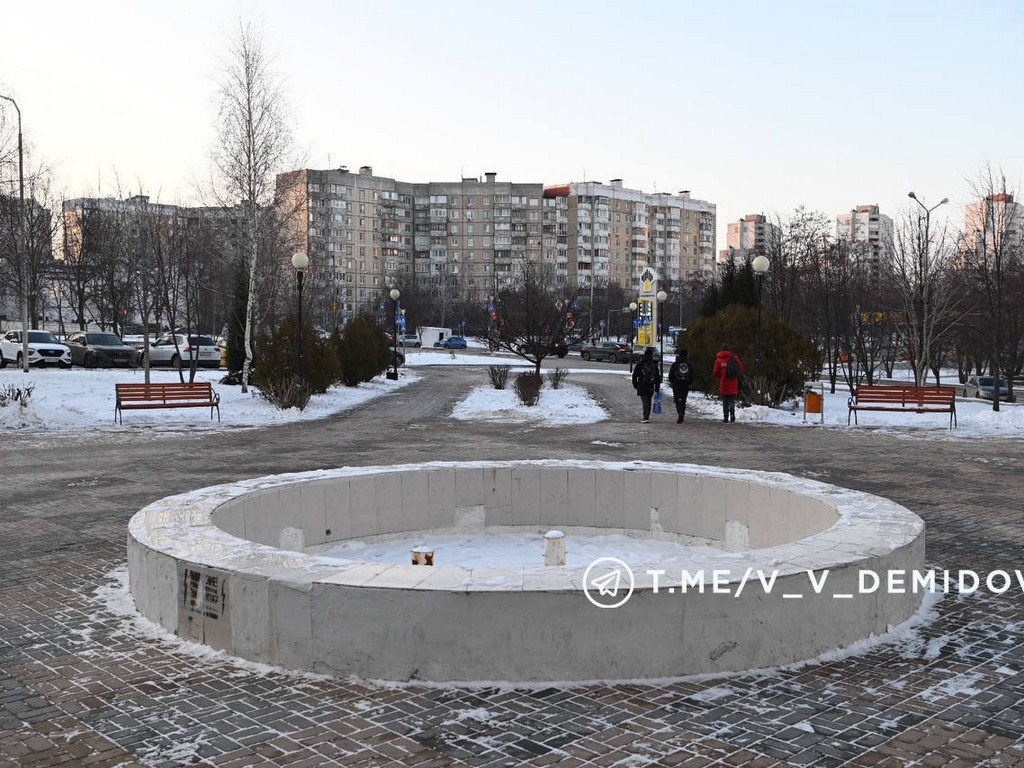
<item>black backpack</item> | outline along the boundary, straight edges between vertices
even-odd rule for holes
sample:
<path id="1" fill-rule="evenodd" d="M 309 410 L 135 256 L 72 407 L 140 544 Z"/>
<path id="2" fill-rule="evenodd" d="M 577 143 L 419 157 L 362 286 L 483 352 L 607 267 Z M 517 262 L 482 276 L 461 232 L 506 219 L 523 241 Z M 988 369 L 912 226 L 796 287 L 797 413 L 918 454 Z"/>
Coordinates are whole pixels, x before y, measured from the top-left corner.
<path id="1" fill-rule="evenodd" d="M 645 361 L 641 366 L 641 371 L 638 380 L 640 384 L 647 385 L 654 385 L 658 383 L 660 376 L 658 365 L 654 360 Z"/>
<path id="2" fill-rule="evenodd" d="M 725 366 L 725 378 L 730 379 L 738 379 L 740 375 L 740 366 L 736 356 L 731 356 L 728 360 Z"/>
<path id="3" fill-rule="evenodd" d="M 693 373 L 692 368 L 687 361 L 678 361 L 676 364 L 674 383 L 685 384 L 691 383 L 693 379 Z"/>

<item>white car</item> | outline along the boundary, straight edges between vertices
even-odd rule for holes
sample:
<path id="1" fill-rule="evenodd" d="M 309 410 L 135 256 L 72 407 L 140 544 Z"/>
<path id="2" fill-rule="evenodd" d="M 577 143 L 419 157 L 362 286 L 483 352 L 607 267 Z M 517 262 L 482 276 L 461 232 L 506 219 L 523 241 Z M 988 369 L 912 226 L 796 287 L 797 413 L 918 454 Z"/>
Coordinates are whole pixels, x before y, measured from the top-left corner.
<path id="1" fill-rule="evenodd" d="M 61 343 L 50 331 L 28 330 L 28 361 L 30 366 L 57 366 L 71 368 L 71 356 L 70 349 Z M 21 366 L 23 354 L 22 332 L 18 330 L 10 330 L 0 337 L 0 369 L 10 363 Z"/>
<path id="2" fill-rule="evenodd" d="M 192 359 L 197 359 L 197 367 L 219 368 L 221 353 L 212 336 L 180 333 L 165 333 L 149 346 L 150 364 L 154 366 L 161 365 L 168 365 L 174 368 L 189 368 Z"/>

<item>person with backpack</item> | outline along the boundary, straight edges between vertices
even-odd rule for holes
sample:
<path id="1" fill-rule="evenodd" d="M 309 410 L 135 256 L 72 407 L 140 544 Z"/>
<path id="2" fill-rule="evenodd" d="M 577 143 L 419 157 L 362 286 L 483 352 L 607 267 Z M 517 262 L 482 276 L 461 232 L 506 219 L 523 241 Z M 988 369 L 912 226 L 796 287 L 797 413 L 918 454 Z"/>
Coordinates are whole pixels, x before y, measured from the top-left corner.
<path id="1" fill-rule="evenodd" d="M 690 386 L 693 380 L 693 370 L 688 360 L 687 349 L 680 349 L 677 353 L 676 359 L 670 368 L 668 375 L 668 381 L 673 391 L 673 399 L 677 413 L 677 424 L 684 422 L 686 403 Z"/>
<path id="2" fill-rule="evenodd" d="M 719 389 L 723 405 L 723 422 L 735 422 L 735 400 L 739 393 L 740 381 L 743 371 L 742 363 L 738 356 L 731 352 L 729 346 L 723 344 L 721 350 L 716 357 L 713 369 L 713 376 L 719 379 L 720 383 Z"/>
<path id="3" fill-rule="evenodd" d="M 655 392 L 660 392 L 661 376 L 660 367 L 654 356 L 654 347 L 646 347 L 642 357 L 633 372 L 632 383 L 642 403 L 643 413 L 642 423 L 649 423 L 653 397 Z"/>

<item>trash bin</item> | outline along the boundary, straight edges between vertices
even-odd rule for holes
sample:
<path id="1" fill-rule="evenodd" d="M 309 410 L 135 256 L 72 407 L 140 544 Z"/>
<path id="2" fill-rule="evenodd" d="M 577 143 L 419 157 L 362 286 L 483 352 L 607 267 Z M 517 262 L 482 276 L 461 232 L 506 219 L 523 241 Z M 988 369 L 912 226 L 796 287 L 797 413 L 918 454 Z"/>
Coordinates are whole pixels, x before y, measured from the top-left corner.
<path id="1" fill-rule="evenodd" d="M 810 390 L 805 391 L 805 413 L 812 414 L 821 414 L 823 407 L 823 398 L 820 394 Z"/>

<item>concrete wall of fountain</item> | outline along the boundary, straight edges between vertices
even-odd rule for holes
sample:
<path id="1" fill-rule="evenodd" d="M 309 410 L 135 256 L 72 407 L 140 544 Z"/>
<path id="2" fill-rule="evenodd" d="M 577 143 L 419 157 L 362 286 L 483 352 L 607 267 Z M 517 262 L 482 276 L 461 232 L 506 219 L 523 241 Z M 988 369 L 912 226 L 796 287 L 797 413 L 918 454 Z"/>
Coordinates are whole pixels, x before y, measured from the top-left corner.
<path id="1" fill-rule="evenodd" d="M 889 629 L 915 614 L 922 594 L 859 593 L 861 570 L 923 569 L 925 525 L 916 515 L 886 499 L 786 475 L 690 465 L 546 461 L 351 468 L 269 477 L 205 489 L 157 501 L 132 517 L 128 537 L 130 586 L 140 613 L 176 634 L 253 661 L 309 672 L 397 680 L 475 681 L 484 680 L 534 681 L 656 678 L 780 665 L 808 659 Z M 281 544 L 314 547 L 336 541 L 422 531 L 550 530 L 576 530 L 717 544 L 721 549 L 690 563 L 629 563 L 636 578 L 635 592 L 621 608 L 598 609 L 583 595 L 583 569 L 536 566 L 477 568 L 446 566 L 440 551 L 437 567 L 338 561 L 282 548 Z M 728 592 L 680 590 L 682 567 L 690 573 L 728 571 Z M 777 576 L 770 594 L 748 577 L 759 570 Z M 829 573 L 822 594 L 814 593 L 806 570 Z M 657 595 L 648 570 L 664 570 Z"/>

